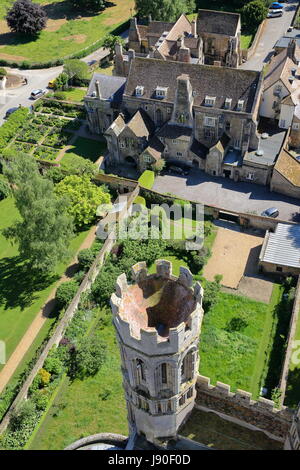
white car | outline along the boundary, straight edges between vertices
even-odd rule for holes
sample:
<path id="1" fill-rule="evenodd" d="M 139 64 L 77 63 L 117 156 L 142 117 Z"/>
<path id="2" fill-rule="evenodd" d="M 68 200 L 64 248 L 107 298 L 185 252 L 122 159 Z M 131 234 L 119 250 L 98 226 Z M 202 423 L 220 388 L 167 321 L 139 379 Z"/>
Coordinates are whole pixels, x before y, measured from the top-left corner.
<path id="1" fill-rule="evenodd" d="M 44 95 L 47 91 L 48 90 L 41 89 L 37 89 L 32 91 L 30 96 L 31 96 L 32 100 L 33 98 L 34 100 L 39 98 Z"/>
<path id="2" fill-rule="evenodd" d="M 281 9 L 277 9 L 273 10 L 269 10 L 267 17 L 269 18 L 280 17 L 283 15 L 283 10 Z"/>

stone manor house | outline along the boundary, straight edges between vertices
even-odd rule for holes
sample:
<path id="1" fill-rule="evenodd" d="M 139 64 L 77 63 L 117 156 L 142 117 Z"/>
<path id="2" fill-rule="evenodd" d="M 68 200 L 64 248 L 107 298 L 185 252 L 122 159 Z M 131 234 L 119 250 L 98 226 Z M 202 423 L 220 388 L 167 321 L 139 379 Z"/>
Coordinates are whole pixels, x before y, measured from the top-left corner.
<path id="1" fill-rule="evenodd" d="M 179 161 L 200 169 L 211 175 L 268 185 L 275 191 L 300 197 L 298 179 L 300 162 L 294 155 L 286 157 L 288 150 L 286 134 L 291 132 L 291 138 L 297 143 L 297 124 L 295 116 L 292 128 L 287 130 L 290 121 L 282 119 L 277 123 L 280 115 L 264 111 L 273 107 L 272 97 L 275 92 L 266 88 L 281 79 L 280 70 L 286 84 L 291 81 L 290 74 L 298 81 L 296 52 L 290 48 L 282 53 L 287 59 L 283 60 L 275 58 L 264 81 L 263 73 L 240 68 L 240 17 L 236 14 L 200 10 L 197 19 L 191 22 L 183 14 L 174 24 L 149 20 L 147 25 L 139 25 L 135 19 L 131 20 L 128 52 L 124 52 L 121 45 L 116 45 L 114 77 L 95 73 L 89 87 L 85 100 L 90 132 L 104 135 L 107 141 L 108 149 L 105 162 L 109 166 L 121 166 L 129 164 L 137 168 L 139 172 L 150 169 L 161 159 L 174 163 Z M 295 100 L 295 82 L 282 105 L 282 114 Z"/>

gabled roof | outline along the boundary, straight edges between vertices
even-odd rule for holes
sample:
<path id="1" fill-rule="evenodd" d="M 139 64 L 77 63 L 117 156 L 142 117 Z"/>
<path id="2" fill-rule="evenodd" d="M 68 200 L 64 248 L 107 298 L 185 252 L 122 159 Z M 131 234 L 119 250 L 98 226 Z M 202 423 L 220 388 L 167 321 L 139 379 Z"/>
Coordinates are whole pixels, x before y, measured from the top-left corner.
<path id="1" fill-rule="evenodd" d="M 207 147 L 194 138 L 191 146 L 190 149 L 194 154 L 203 159 L 205 159 L 209 150 Z"/>
<path id="2" fill-rule="evenodd" d="M 291 69 L 295 68 L 294 62 L 289 58 L 287 54 L 287 50 L 283 50 L 277 55 L 273 57 L 269 65 L 268 64 L 267 72 L 264 79 L 264 90 L 266 90 L 280 80 L 282 81 L 286 88 L 290 91 L 292 90 L 292 85 L 289 81 L 289 78 L 292 74 Z"/>
<path id="3" fill-rule="evenodd" d="M 150 139 L 149 144 L 143 152 L 143 153 L 147 152 L 148 153 L 157 161 L 162 158 L 162 154 L 164 150 L 165 147 L 163 143 L 155 136 L 154 137 Z"/>
<path id="4" fill-rule="evenodd" d="M 167 61 L 159 59 L 135 57 L 131 62 L 126 86 L 124 95 L 132 97 L 135 95 L 135 88 L 140 85 L 144 86 L 144 92 L 143 96 L 137 99 L 155 99 L 155 90 L 157 86 L 168 87 L 167 96 L 162 101 L 174 103 L 177 84 L 177 77 L 183 74 L 188 74 L 194 94 L 194 106 L 200 106 L 204 105 L 205 95 L 216 96 L 215 108 L 221 109 L 224 105 L 226 98 L 232 98 L 232 110 L 235 110 L 239 100 L 244 100 L 244 112 L 251 113 L 255 102 L 256 93 L 260 78 L 260 72 L 224 67 L 217 67 L 190 63 Z"/>
<path id="5" fill-rule="evenodd" d="M 189 141 L 192 134 L 192 129 L 184 126 L 174 125 L 175 124 L 170 124 L 168 122 L 155 134 L 159 137 L 162 137 L 170 139 L 177 139 Z"/>
<path id="6" fill-rule="evenodd" d="M 300 162 L 290 154 L 287 150 L 283 149 L 280 153 L 276 163 L 274 169 L 279 173 L 294 186 L 300 187 Z"/>
<path id="7" fill-rule="evenodd" d="M 96 82 L 99 81 L 101 95 L 101 99 L 108 100 L 115 102 L 122 102 L 123 93 L 125 88 L 126 79 L 125 77 L 113 76 L 103 75 L 105 74 L 94 73 L 87 92 L 87 96 L 91 96 L 96 91 Z"/>
<path id="8" fill-rule="evenodd" d="M 200 35 L 204 32 L 217 34 L 221 34 L 231 36 L 235 36 L 238 30 L 240 16 L 239 14 L 219 11 L 199 9 L 198 13 L 197 22 L 197 30 Z"/>
<path id="9" fill-rule="evenodd" d="M 153 132 L 155 127 L 152 120 L 151 119 L 148 115 L 143 109 L 139 109 L 133 116 L 126 125 L 125 127 L 126 127 L 132 131 L 137 137 L 141 137 L 148 136 Z"/>

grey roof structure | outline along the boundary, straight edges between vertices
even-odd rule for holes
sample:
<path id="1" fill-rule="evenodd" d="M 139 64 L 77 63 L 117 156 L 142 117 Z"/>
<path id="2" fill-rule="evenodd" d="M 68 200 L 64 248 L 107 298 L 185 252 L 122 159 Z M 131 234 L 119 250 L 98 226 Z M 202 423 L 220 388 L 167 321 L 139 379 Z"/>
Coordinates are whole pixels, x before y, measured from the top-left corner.
<path id="1" fill-rule="evenodd" d="M 141 99 L 155 99 L 155 91 L 157 87 L 164 87 L 168 88 L 166 97 L 159 100 L 172 103 L 175 101 L 175 96 L 177 85 L 177 77 L 183 74 L 188 74 L 194 94 L 194 106 L 204 106 L 206 95 L 216 97 L 214 108 L 223 109 L 226 98 L 231 98 L 232 102 L 231 111 L 236 111 L 239 99 L 244 101 L 243 112 L 251 113 L 255 104 L 255 99 L 261 76 L 260 72 L 224 67 L 218 67 L 180 62 L 167 61 L 158 59 L 136 57 L 131 62 L 127 83 L 125 89 L 124 96 L 135 96 L 135 91 L 136 87 L 142 85 L 144 88 L 144 93 Z"/>
<path id="2" fill-rule="evenodd" d="M 115 102 L 121 102 L 125 86 L 126 81 L 126 77 L 113 76 L 103 75 L 105 74 L 94 73 L 88 89 L 87 96 L 93 96 L 93 93 L 97 92 L 96 87 L 96 82 L 99 81 L 101 94 L 101 98 L 105 100 L 109 100 Z"/>
<path id="3" fill-rule="evenodd" d="M 200 9 L 198 12 L 197 23 L 197 29 L 199 33 L 203 32 L 233 36 L 235 36 L 238 30 L 240 16 L 239 14 L 220 11 L 208 10 L 204 10 Z"/>
<path id="4" fill-rule="evenodd" d="M 260 255 L 260 261 L 278 265 L 291 267 L 300 268 L 300 225 L 283 224 L 279 223 L 276 228 L 275 233 L 268 232 Z"/>
<path id="5" fill-rule="evenodd" d="M 263 165 L 272 166 L 275 162 L 280 152 L 287 132 L 283 129 L 274 128 L 276 129 L 265 129 L 269 136 L 265 139 L 261 138 L 261 136 L 264 132 L 262 128 L 260 131 L 260 136 L 259 149 L 251 151 L 246 153 L 244 157 L 244 162 L 250 162 Z M 257 150 L 263 150 L 263 155 L 257 155 Z"/>

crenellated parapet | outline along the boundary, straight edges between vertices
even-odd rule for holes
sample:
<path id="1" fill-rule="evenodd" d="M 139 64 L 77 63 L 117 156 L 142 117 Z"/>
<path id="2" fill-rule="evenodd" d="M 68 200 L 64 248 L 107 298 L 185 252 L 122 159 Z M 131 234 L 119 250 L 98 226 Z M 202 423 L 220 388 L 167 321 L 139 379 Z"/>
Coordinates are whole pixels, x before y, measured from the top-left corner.
<path id="1" fill-rule="evenodd" d="M 293 414 L 291 410 L 283 406 L 281 409 L 275 408 L 274 401 L 260 397 L 256 400 L 252 399 L 252 394 L 243 390 L 239 390 L 232 392 L 230 386 L 217 381 L 216 385 L 211 385 L 210 378 L 204 376 L 198 375 L 196 385 L 196 389 L 197 395 L 196 400 L 196 404 L 212 411 L 226 415 L 256 427 L 283 440 L 285 437 L 291 425 Z"/>
<path id="2" fill-rule="evenodd" d="M 203 290 L 199 282 L 193 283 L 193 276 L 187 268 L 181 266 L 179 278 L 172 275 L 172 266 L 169 261 L 156 260 L 156 271 L 153 275 L 149 273 L 144 262 L 138 263 L 132 267 L 133 284 L 128 284 L 125 273 L 117 278 L 116 291 L 111 298 L 111 305 L 115 326 L 123 342 L 129 346 L 147 352 L 152 355 L 172 354 L 186 347 L 194 338 L 199 336 L 203 313 L 202 306 Z"/>

